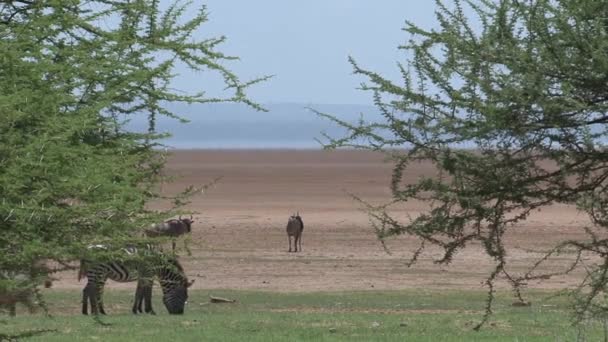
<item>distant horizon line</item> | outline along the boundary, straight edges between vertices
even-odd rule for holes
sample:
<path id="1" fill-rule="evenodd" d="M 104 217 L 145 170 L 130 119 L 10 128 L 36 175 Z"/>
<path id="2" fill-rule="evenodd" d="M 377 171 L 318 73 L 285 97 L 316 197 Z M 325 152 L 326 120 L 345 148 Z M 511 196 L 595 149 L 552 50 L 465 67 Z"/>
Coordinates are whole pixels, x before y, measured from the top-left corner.
<path id="1" fill-rule="evenodd" d="M 179 152 L 214 151 L 230 152 L 231 151 L 253 151 L 251 152 L 260 151 L 357 151 L 380 152 L 392 151 L 407 150 L 412 149 L 405 147 L 395 147 L 382 151 L 378 151 L 364 148 L 348 147 L 342 147 L 326 149 L 322 147 L 317 148 L 307 147 L 270 147 L 266 148 L 262 147 L 253 147 L 249 148 L 245 147 L 209 147 L 207 148 L 203 147 L 185 148 L 179 147 L 181 148 L 154 148 L 154 150 L 165 150 L 168 152 Z M 465 150 L 476 150 L 473 148 L 469 149 L 462 149 Z"/>
<path id="2" fill-rule="evenodd" d="M 300 105 L 304 107 L 312 105 L 316 105 L 339 106 L 357 106 L 376 107 L 376 105 L 372 103 L 368 104 L 356 103 L 337 103 L 315 102 L 307 102 L 287 101 L 273 102 L 269 101 L 261 102 L 253 101 L 263 106 L 266 105 Z M 248 105 L 242 102 L 211 102 L 207 104 L 215 105 L 219 104 Z"/>

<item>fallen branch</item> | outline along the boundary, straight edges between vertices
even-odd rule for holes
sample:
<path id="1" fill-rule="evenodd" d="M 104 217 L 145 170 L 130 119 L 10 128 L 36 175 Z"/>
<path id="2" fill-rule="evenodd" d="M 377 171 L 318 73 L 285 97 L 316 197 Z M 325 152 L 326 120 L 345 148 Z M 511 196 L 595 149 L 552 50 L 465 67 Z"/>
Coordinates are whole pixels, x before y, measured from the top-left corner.
<path id="1" fill-rule="evenodd" d="M 236 303 L 236 300 L 232 299 L 229 299 L 221 297 L 217 297 L 210 295 L 209 294 L 210 302 L 213 303 Z"/>

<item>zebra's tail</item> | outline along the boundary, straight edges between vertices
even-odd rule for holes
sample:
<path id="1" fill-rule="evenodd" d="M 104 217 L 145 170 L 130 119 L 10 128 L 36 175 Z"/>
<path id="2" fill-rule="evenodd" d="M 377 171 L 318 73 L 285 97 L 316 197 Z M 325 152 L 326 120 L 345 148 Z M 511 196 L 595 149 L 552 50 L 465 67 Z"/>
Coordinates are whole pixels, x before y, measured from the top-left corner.
<path id="1" fill-rule="evenodd" d="M 78 275 L 78 281 L 79 281 L 83 278 L 84 278 L 86 274 L 85 263 L 83 260 L 80 260 L 80 265 Z"/>

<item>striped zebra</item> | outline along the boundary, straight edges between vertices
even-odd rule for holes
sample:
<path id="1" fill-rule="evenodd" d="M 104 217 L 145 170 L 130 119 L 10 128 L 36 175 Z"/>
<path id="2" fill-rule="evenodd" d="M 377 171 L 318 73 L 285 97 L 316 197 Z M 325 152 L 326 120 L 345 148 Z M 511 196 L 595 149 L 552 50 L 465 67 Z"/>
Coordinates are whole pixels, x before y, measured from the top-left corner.
<path id="1" fill-rule="evenodd" d="M 90 302 L 92 314 L 106 314 L 103 304 L 103 292 L 106 280 L 110 279 L 119 282 L 127 282 L 138 281 L 134 304 L 132 309 L 134 313 L 141 312 L 141 304 L 145 299 L 146 312 L 154 314 L 151 304 L 152 285 L 155 277 L 159 280 L 163 294 L 163 303 L 170 314 L 183 314 L 186 301 L 188 297 L 187 289 L 195 281 L 189 282 L 182 267 L 175 257 L 165 255 L 152 247 L 148 246 L 141 252 L 134 247 L 130 247 L 123 249 L 125 257 L 120 260 L 100 261 L 81 260 L 80 269 L 78 277 L 79 281 L 86 275 L 87 283 L 83 290 L 82 311 L 84 315 L 88 315 L 88 306 Z M 89 249 L 108 249 L 102 245 L 89 246 Z"/>

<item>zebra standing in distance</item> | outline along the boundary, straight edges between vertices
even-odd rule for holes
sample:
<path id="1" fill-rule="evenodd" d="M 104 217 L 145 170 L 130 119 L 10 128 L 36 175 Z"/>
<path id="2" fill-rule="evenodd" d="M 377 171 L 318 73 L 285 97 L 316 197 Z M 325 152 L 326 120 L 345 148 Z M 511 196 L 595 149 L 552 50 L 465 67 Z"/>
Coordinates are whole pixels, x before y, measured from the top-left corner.
<path id="1" fill-rule="evenodd" d="M 298 252 L 298 242 L 299 244 L 299 250 L 301 253 L 302 249 L 301 240 L 304 227 L 304 224 L 302 219 L 298 212 L 297 214 L 291 215 L 289 219 L 286 227 L 286 231 L 288 236 L 289 248 L 288 252 L 292 252 L 291 241 L 291 237 L 294 236 L 294 252 Z"/>
<path id="2" fill-rule="evenodd" d="M 154 224 L 148 229 L 144 231 L 145 236 L 150 237 L 172 237 L 172 250 L 175 251 L 176 245 L 175 238 L 185 234 L 191 232 L 191 227 L 194 222 L 192 215 L 190 215 L 190 218 L 182 218 L 180 215 L 178 219 L 171 219 L 159 224 Z"/>
<path id="3" fill-rule="evenodd" d="M 101 261 L 81 260 L 78 277 L 79 281 L 86 275 L 87 283 L 83 290 L 82 311 L 84 315 L 88 315 L 88 306 L 90 302 L 92 314 L 106 314 L 103 304 L 103 292 L 106 280 L 110 279 L 119 282 L 127 282 L 138 281 L 138 287 L 132 312 L 136 313 L 136 306 L 141 304 L 142 299 L 146 299 L 146 312 L 154 314 L 151 304 L 151 294 L 153 278 L 157 277 L 162 287 L 164 304 L 170 314 L 183 314 L 188 295 L 187 290 L 194 281 L 189 282 L 182 267 L 175 257 L 165 255 L 161 252 L 155 250 L 149 245 L 141 251 L 134 247 L 124 248 L 125 258 L 105 262 Z M 109 249 L 105 246 L 100 245 L 89 246 L 89 249 Z"/>

